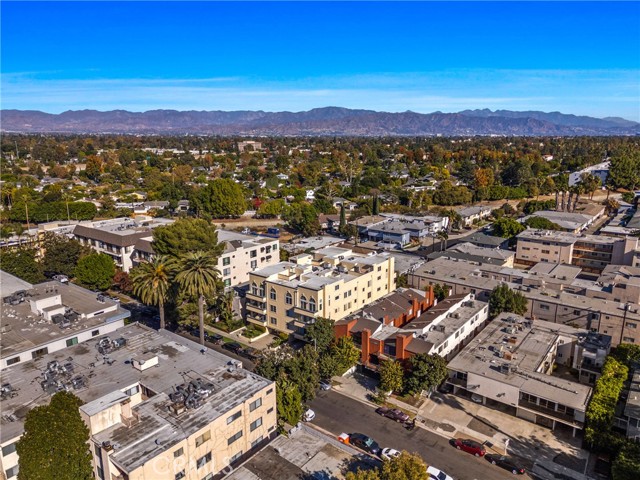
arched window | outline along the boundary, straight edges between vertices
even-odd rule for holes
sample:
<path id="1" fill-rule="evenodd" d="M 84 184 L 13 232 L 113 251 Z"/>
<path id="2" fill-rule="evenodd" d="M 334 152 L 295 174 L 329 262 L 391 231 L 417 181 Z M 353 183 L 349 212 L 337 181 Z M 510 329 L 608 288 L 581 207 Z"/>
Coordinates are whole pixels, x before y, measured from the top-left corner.
<path id="1" fill-rule="evenodd" d="M 270 299 L 272 300 L 276 300 L 276 292 L 274 288 L 271 288 L 270 291 Z"/>
<path id="2" fill-rule="evenodd" d="M 301 308 L 306 310 L 307 308 L 307 300 L 305 296 L 303 295 L 302 294 L 300 301 L 300 306 Z"/>
<path id="3" fill-rule="evenodd" d="M 285 300 L 286 304 L 291 305 L 293 304 L 293 300 L 292 296 L 290 292 L 287 292 L 285 296 Z"/>
<path id="4" fill-rule="evenodd" d="M 316 302 L 314 298 L 310 298 L 309 301 L 309 309 L 311 312 L 315 312 L 316 310 Z"/>
<path id="5" fill-rule="evenodd" d="M 254 295 L 257 295 L 258 293 L 258 288 L 256 283 L 254 282 L 253 281 L 251 289 L 251 293 Z"/>

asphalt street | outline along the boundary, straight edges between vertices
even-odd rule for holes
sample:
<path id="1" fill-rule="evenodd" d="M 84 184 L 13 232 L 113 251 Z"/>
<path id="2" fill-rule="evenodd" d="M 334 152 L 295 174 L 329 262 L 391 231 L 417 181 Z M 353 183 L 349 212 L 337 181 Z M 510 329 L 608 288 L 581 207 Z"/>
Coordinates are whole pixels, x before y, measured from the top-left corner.
<path id="1" fill-rule="evenodd" d="M 446 438 L 419 427 L 409 432 L 400 424 L 376 414 L 374 408 L 333 391 L 319 391 L 315 399 L 308 405 L 316 412 L 316 417 L 312 423 L 333 434 L 360 432 L 370 436 L 379 443 L 381 448 L 388 447 L 419 454 L 427 463 L 442 470 L 457 480 L 498 480 L 514 478 L 513 474 L 491 464 L 483 458 L 477 458 L 472 455 L 455 449 Z M 526 474 L 518 478 L 531 478 Z"/>

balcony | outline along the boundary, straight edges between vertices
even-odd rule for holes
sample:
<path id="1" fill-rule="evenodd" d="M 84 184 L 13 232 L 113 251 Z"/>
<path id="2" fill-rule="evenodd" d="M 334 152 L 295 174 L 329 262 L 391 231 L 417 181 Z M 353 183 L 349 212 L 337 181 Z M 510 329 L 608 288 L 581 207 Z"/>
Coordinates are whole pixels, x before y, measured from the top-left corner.
<path id="1" fill-rule="evenodd" d="M 307 308 L 303 308 L 298 306 L 294 306 L 292 309 L 293 313 L 299 315 L 313 317 L 317 314 L 317 310 L 311 310 Z"/>
<path id="2" fill-rule="evenodd" d="M 518 403 L 518 407 L 542 414 L 550 418 L 571 426 L 581 428 L 583 427 L 583 423 L 575 420 L 573 414 L 569 414 L 562 412 L 553 410 L 548 408 L 526 400 L 520 399 Z"/>
<path id="3" fill-rule="evenodd" d="M 267 301 L 266 300 L 265 292 L 258 289 L 255 293 L 250 290 L 246 293 L 246 298 L 249 300 L 253 300 L 261 302 Z"/>
<path id="4" fill-rule="evenodd" d="M 254 322 L 252 323 L 257 323 L 264 326 L 267 324 L 267 319 L 266 315 L 262 315 L 256 314 L 252 312 L 247 312 L 247 316 L 246 317 L 247 321 Z"/>
<path id="5" fill-rule="evenodd" d="M 266 304 L 254 303 L 247 302 L 245 306 L 248 312 L 252 312 L 263 315 L 266 315 L 267 311 L 266 306 Z"/>

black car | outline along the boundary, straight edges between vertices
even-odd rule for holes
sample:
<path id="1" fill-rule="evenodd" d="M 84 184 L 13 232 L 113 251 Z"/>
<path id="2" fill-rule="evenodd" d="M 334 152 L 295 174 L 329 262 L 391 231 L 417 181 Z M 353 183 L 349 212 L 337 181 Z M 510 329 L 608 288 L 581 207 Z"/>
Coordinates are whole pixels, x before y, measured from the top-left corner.
<path id="1" fill-rule="evenodd" d="M 214 344 L 219 345 L 223 343 L 223 338 L 220 334 L 215 334 L 205 333 L 206 339 L 208 341 Z"/>
<path id="2" fill-rule="evenodd" d="M 493 454 L 485 454 L 485 459 L 494 465 L 496 465 L 506 470 L 510 471 L 514 474 L 524 474 L 525 470 L 514 458 L 501 455 Z"/>
<path id="3" fill-rule="evenodd" d="M 243 349 L 239 354 L 253 361 L 258 360 L 261 356 L 261 352 L 258 350 L 252 347 L 248 347 L 248 348 Z"/>
<path id="4" fill-rule="evenodd" d="M 237 342 L 230 342 L 222 345 L 222 349 L 223 348 L 232 352 L 239 355 L 243 350 L 243 348 L 241 344 Z"/>
<path id="5" fill-rule="evenodd" d="M 349 443 L 365 451 L 374 455 L 378 455 L 380 452 L 380 448 L 377 442 L 370 437 L 366 435 L 359 433 L 350 433 L 349 436 Z"/>

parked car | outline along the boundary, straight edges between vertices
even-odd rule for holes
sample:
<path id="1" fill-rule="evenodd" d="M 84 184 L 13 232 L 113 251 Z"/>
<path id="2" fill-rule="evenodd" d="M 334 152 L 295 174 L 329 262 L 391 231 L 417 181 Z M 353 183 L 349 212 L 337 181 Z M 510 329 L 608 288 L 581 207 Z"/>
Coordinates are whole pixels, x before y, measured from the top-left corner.
<path id="1" fill-rule="evenodd" d="M 378 414 L 396 421 L 397 422 L 402 423 L 407 422 L 410 418 L 410 416 L 398 409 L 392 409 L 385 407 L 380 407 L 375 410 Z"/>
<path id="2" fill-rule="evenodd" d="M 444 472 L 432 466 L 428 466 L 427 468 L 427 472 L 429 475 L 430 480 L 453 480 L 453 478 Z"/>
<path id="3" fill-rule="evenodd" d="M 324 379 L 320 381 L 319 385 L 321 389 L 326 391 L 331 389 L 331 381 L 328 379 Z"/>
<path id="4" fill-rule="evenodd" d="M 471 399 L 474 403 L 481 404 L 483 403 L 483 397 L 475 393 L 471 395 Z"/>
<path id="5" fill-rule="evenodd" d="M 55 275 L 54 274 L 53 279 L 58 281 L 62 283 L 68 283 L 69 281 L 68 277 L 65 275 Z"/>
<path id="6" fill-rule="evenodd" d="M 370 437 L 361 433 L 350 433 L 349 436 L 349 443 L 354 446 L 374 455 L 378 455 L 380 452 L 380 448 L 377 442 Z"/>
<path id="7" fill-rule="evenodd" d="M 262 354 L 263 353 L 259 350 L 252 347 L 248 347 L 244 349 L 242 349 L 239 353 L 239 354 L 253 361 L 259 359 Z"/>
<path id="8" fill-rule="evenodd" d="M 223 339 L 222 335 L 216 334 L 207 334 L 207 340 L 210 342 L 214 344 L 219 345 L 223 343 Z"/>
<path id="9" fill-rule="evenodd" d="M 243 348 L 241 344 L 237 342 L 230 342 L 222 345 L 222 349 L 223 348 L 232 352 L 236 354 L 240 354 L 243 350 Z"/>
<path id="10" fill-rule="evenodd" d="M 304 422 L 309 422 L 315 419 L 316 414 L 315 413 L 312 409 L 307 409 L 304 413 L 302 418 Z"/>
<path id="11" fill-rule="evenodd" d="M 386 460 L 390 460 L 400 455 L 401 453 L 400 451 L 390 448 L 383 448 L 380 454 L 381 457 Z"/>
<path id="12" fill-rule="evenodd" d="M 454 440 L 454 445 L 458 450 L 462 450 L 468 453 L 474 454 L 476 456 L 484 456 L 486 452 L 485 447 L 481 444 L 473 440 L 459 438 Z"/>
<path id="13" fill-rule="evenodd" d="M 485 457 L 487 461 L 504 469 L 510 471 L 514 474 L 525 474 L 525 469 L 514 458 L 501 455 L 493 454 L 487 454 Z"/>

